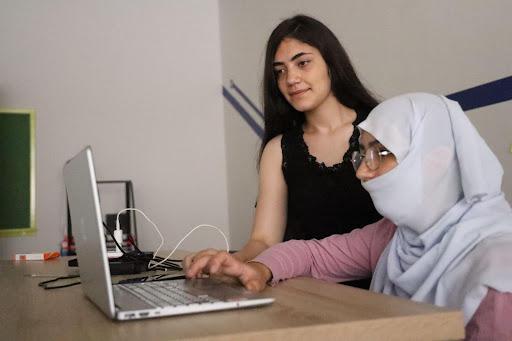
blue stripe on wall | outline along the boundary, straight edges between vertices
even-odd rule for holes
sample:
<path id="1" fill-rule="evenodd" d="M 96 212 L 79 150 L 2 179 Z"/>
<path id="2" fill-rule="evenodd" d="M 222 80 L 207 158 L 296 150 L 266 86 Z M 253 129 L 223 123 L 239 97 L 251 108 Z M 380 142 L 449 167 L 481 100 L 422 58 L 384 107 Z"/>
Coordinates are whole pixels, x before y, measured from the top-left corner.
<path id="1" fill-rule="evenodd" d="M 265 118 L 263 114 L 249 98 L 248 96 L 244 94 L 242 90 L 235 84 L 233 80 L 230 81 L 231 85 L 231 89 L 232 88 L 246 101 L 261 118 Z"/>
<path id="2" fill-rule="evenodd" d="M 464 111 L 470 110 L 506 101 L 512 100 L 512 76 L 504 78 L 487 83 L 447 95 L 447 97 L 458 102 Z M 248 124 L 257 135 L 262 138 L 265 130 L 259 125 L 234 97 L 230 93 L 223 85 L 223 95 Z M 231 86 L 240 96 L 262 119 L 264 115 L 233 81 L 231 81 Z"/>
<path id="3" fill-rule="evenodd" d="M 507 101 L 512 99 L 512 75 L 492 82 L 487 83 L 471 88 L 448 95 L 447 97 L 458 102 L 464 111 L 479 108 L 485 106 Z"/>
<path id="4" fill-rule="evenodd" d="M 263 138 L 263 128 L 258 125 L 258 124 L 242 106 L 232 94 L 223 86 L 223 95 L 226 99 L 240 115 L 252 129 L 260 138 Z"/>

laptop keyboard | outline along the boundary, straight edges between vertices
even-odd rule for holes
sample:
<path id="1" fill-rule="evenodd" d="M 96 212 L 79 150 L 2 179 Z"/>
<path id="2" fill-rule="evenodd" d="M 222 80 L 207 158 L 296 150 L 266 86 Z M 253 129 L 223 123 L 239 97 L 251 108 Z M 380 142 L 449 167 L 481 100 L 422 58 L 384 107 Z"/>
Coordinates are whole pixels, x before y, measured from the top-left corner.
<path id="1" fill-rule="evenodd" d="M 119 284 L 114 286 L 137 297 L 143 301 L 155 307 L 177 306 L 194 304 L 211 303 L 218 302 L 220 301 L 207 295 L 194 295 L 187 292 L 183 289 L 182 284 L 183 280 L 171 280 L 167 281 L 146 282 L 133 284 Z"/>

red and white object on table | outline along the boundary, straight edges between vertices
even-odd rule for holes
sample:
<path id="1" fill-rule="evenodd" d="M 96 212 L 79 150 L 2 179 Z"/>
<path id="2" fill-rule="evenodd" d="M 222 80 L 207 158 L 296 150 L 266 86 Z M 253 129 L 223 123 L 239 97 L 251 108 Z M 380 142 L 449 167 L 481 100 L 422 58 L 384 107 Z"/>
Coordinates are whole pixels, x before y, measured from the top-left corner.
<path id="1" fill-rule="evenodd" d="M 17 254 L 14 256 L 14 260 L 18 261 L 39 260 L 46 260 L 56 258 L 60 256 L 60 253 L 57 251 L 51 251 L 49 252 L 38 253 L 24 254 Z"/>

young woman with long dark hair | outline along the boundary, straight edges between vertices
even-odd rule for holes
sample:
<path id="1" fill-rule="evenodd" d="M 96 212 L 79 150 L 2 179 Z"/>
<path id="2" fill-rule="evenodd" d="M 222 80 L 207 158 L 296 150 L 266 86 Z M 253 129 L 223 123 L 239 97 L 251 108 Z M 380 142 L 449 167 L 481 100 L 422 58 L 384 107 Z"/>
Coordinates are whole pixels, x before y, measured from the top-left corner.
<path id="1" fill-rule="evenodd" d="M 245 246 L 235 254 L 236 258 L 243 261 L 250 260 L 269 247 L 284 240 L 297 239 L 319 239 L 334 234 L 344 233 L 378 220 L 380 216 L 375 209 L 368 194 L 357 179 L 350 161 L 350 154 L 359 148 L 358 141 L 359 133 L 355 126 L 365 119 L 370 110 L 376 106 L 377 102 L 359 80 L 347 54 L 335 35 L 322 23 L 308 16 L 300 15 L 282 21 L 272 32 L 267 43 L 263 82 L 263 96 L 265 119 L 265 132 L 261 146 L 259 164 L 259 192 L 251 237 Z M 184 261 L 185 270 L 197 259 L 214 255 L 219 251 L 211 249 L 187 256 Z"/>

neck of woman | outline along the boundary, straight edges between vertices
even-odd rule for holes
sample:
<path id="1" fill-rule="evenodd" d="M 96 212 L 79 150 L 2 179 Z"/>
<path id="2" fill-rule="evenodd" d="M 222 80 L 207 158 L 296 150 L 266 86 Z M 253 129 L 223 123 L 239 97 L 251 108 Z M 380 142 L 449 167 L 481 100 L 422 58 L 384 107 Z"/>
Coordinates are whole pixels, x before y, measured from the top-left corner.
<path id="1" fill-rule="evenodd" d="M 355 110 L 347 107 L 341 103 L 331 94 L 322 104 L 313 110 L 305 112 L 305 122 L 303 128 L 305 132 L 312 133 L 318 132 L 323 133 L 330 133 L 345 125 L 350 124 L 355 121 L 357 115 Z"/>

